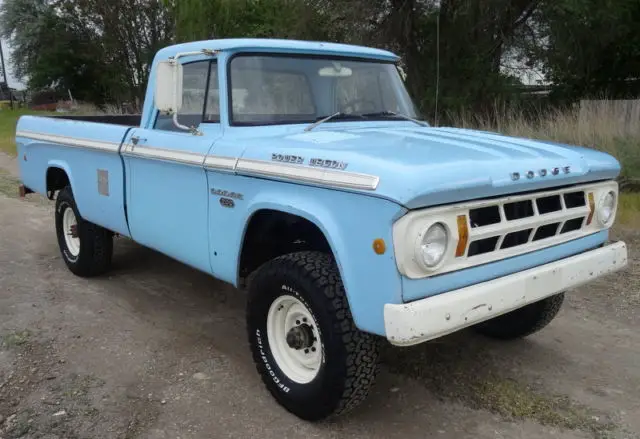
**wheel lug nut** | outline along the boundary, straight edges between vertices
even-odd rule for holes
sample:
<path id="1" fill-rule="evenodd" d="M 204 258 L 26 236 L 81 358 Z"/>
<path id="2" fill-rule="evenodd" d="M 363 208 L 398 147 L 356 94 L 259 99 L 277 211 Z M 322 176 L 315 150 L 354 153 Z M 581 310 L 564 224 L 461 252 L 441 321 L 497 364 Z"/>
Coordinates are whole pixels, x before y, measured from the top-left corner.
<path id="1" fill-rule="evenodd" d="M 300 323 L 300 320 L 296 320 L 296 324 L 299 325 L 300 325 L 301 321 Z"/>
<path id="2" fill-rule="evenodd" d="M 314 347 L 312 347 L 311 350 L 312 352 L 316 352 L 316 348 Z"/>
<path id="3" fill-rule="evenodd" d="M 303 322 L 307 322 L 307 318 L 303 318 L 303 320 L 302 318 Z"/>
<path id="4" fill-rule="evenodd" d="M 309 353 L 309 349 L 305 349 L 304 351 L 306 355 L 307 354 Z"/>

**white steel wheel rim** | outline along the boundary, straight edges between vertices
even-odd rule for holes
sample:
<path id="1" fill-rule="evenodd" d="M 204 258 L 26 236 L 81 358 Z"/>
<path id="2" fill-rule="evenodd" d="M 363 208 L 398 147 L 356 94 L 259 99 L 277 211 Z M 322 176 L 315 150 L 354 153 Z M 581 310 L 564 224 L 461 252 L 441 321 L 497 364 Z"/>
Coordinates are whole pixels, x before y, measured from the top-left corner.
<path id="1" fill-rule="evenodd" d="M 304 384 L 311 382 L 317 375 L 321 365 L 323 350 L 317 323 L 308 309 L 299 299 L 289 295 L 279 296 L 271 305 L 267 317 L 267 336 L 271 352 L 279 368 L 288 378 L 297 383 Z M 291 329 L 304 324 L 308 325 L 311 329 L 314 339 L 313 344 L 305 348 L 297 349 L 290 347 L 287 341 L 287 335 Z"/>
<path id="2" fill-rule="evenodd" d="M 77 236 L 77 220 L 72 208 L 69 207 L 64 210 L 63 216 L 63 231 L 67 248 L 70 254 L 74 257 L 78 256 L 80 252 L 80 240 Z"/>

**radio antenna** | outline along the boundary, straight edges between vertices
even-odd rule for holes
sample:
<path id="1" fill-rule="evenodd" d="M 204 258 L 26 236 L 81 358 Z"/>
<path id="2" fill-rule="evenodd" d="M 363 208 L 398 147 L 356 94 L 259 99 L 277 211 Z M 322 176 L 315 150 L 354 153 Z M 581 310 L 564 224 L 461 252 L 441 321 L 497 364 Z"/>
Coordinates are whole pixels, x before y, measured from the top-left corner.
<path id="1" fill-rule="evenodd" d="M 434 127 L 438 127 L 438 108 L 439 92 L 440 70 L 440 13 L 441 9 L 439 0 L 436 4 L 438 8 L 438 12 L 436 18 L 436 79 L 435 102 Z"/>

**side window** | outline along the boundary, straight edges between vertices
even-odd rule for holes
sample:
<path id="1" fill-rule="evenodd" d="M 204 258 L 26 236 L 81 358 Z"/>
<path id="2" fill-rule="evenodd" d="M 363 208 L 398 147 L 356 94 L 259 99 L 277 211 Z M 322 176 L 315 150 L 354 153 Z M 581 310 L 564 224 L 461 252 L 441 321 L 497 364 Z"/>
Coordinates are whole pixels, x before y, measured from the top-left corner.
<path id="1" fill-rule="evenodd" d="M 207 98 L 204 117 L 204 121 L 208 122 L 219 123 L 220 121 L 220 103 L 219 86 L 217 64 L 214 60 L 211 65 L 211 69 L 209 79 Z"/>
<path id="2" fill-rule="evenodd" d="M 183 65 L 183 88 L 182 107 L 178 114 L 178 120 L 182 125 L 191 126 L 198 126 L 203 120 L 203 114 L 206 116 L 204 120 L 214 122 L 219 120 L 217 68 L 215 61 L 201 61 Z M 156 121 L 154 125 L 154 129 L 173 131 L 183 131 L 173 125 L 172 116 L 165 114 L 158 114 Z M 212 85 L 216 86 L 207 97 L 207 82 L 210 66 L 212 79 L 208 82 Z M 205 115 L 205 98 L 207 102 L 207 114 Z"/>

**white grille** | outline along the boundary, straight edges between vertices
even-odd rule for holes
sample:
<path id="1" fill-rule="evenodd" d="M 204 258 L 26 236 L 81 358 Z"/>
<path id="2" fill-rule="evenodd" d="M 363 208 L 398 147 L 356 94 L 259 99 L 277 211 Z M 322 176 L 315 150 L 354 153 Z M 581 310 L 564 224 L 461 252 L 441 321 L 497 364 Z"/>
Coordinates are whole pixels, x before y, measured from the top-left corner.
<path id="1" fill-rule="evenodd" d="M 524 254 L 583 237 L 607 228 L 597 221 L 597 214 L 592 212 L 590 193 L 597 211 L 597 205 L 602 196 L 609 191 L 618 192 L 618 185 L 614 180 L 600 183 L 471 202 L 413 211 L 398 220 L 394 226 L 394 248 L 399 271 L 409 278 L 423 278 L 487 263 Z M 450 239 L 446 254 L 441 263 L 427 272 L 417 261 L 419 254 L 416 250 L 419 239 L 426 229 L 436 222 L 444 224 L 449 231 Z M 467 227 L 468 239 L 463 251 L 456 256 L 459 242 L 458 229 L 458 217 L 463 217 Z"/>
<path id="2" fill-rule="evenodd" d="M 469 243 L 463 256 L 472 257 L 525 245 L 529 243 L 551 239 L 560 235 L 581 230 L 586 224 L 591 212 L 585 190 L 572 190 L 551 194 L 534 195 L 516 200 L 510 199 L 506 201 L 477 208 L 469 209 L 467 216 L 469 229 Z"/>

